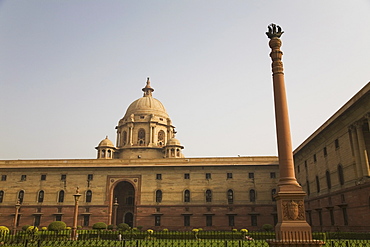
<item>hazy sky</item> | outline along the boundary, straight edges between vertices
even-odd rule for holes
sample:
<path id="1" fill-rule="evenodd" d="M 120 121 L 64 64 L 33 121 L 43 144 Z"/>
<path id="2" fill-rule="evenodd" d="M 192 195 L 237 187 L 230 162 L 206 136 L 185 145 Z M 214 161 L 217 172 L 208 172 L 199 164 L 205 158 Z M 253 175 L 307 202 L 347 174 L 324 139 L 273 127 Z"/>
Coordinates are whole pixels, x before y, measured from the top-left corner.
<path id="1" fill-rule="evenodd" d="M 0 8 L 0 159 L 96 158 L 96 145 L 107 135 L 115 143 L 115 127 L 131 102 L 140 97 L 148 75 L 154 90 L 153 96 L 164 104 L 178 132 L 177 137 L 185 147 L 184 152 L 185 157 L 277 155 L 274 115 L 269 41 L 265 33 L 270 22 L 278 23 L 284 30 L 282 50 L 294 149 L 300 144 L 366 84 L 370 81 L 370 2 L 366 0 L 319 1 L 193 0 L 142 1 L 108 0 L 73 0 L 1 0 Z"/>

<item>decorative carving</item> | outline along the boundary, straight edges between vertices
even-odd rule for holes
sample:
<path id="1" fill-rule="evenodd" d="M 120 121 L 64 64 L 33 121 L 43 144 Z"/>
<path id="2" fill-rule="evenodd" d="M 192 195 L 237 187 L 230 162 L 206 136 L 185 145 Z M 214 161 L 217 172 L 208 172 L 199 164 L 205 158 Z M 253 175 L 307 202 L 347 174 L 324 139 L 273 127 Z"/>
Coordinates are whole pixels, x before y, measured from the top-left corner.
<path id="1" fill-rule="evenodd" d="M 288 201 L 286 200 L 285 202 L 284 200 L 282 204 L 283 208 L 283 216 L 284 220 L 303 220 L 305 219 L 304 204 L 303 200 L 299 200 L 299 201 L 292 200 Z"/>
<path id="2" fill-rule="evenodd" d="M 116 180 L 113 179 L 111 179 L 110 182 L 112 183 Z"/>
<path id="3" fill-rule="evenodd" d="M 281 27 L 273 23 L 271 23 L 268 27 L 268 32 L 266 32 L 266 34 L 270 39 L 275 38 L 280 38 L 281 36 L 284 32 L 285 31 L 282 31 Z"/>

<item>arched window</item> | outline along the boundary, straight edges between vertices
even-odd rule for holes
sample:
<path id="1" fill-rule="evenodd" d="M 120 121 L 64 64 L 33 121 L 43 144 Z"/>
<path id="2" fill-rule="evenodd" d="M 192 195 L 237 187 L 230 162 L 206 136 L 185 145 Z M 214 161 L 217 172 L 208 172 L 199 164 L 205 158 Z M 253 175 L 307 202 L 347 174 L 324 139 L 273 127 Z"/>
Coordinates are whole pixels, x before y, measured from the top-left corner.
<path id="1" fill-rule="evenodd" d="M 161 129 L 158 133 L 158 146 L 162 146 L 165 145 L 165 132 L 162 130 Z"/>
<path id="2" fill-rule="evenodd" d="M 162 191 L 161 190 L 157 190 L 155 194 L 156 198 L 156 202 L 158 203 L 162 202 Z"/>
<path id="3" fill-rule="evenodd" d="M 331 180 L 330 173 L 327 169 L 326 174 L 326 180 L 328 189 L 331 189 Z"/>
<path id="4" fill-rule="evenodd" d="M 139 129 L 138 134 L 138 145 L 140 146 L 144 146 L 145 144 L 145 130 L 143 129 Z"/>
<path id="5" fill-rule="evenodd" d="M 107 158 L 111 158 L 112 157 L 111 153 L 112 153 L 110 149 L 108 149 L 107 154 Z"/>
<path id="6" fill-rule="evenodd" d="M 319 178 L 320 177 L 316 176 L 316 180 L 317 192 L 318 194 L 320 191 L 320 183 Z"/>
<path id="7" fill-rule="evenodd" d="M 103 149 L 101 152 L 101 158 L 105 158 L 105 153 L 107 152 Z"/>
<path id="8" fill-rule="evenodd" d="M 256 200 L 256 193 L 254 189 L 251 189 L 249 192 L 250 202 L 255 202 Z"/>
<path id="9" fill-rule="evenodd" d="M 190 191 L 189 190 L 185 190 L 184 193 L 184 202 L 190 202 Z"/>
<path id="10" fill-rule="evenodd" d="M 91 190 L 87 190 L 86 195 L 86 202 L 91 202 L 92 200 L 92 191 Z"/>
<path id="11" fill-rule="evenodd" d="M 41 203 L 42 201 L 43 203 L 44 197 L 44 191 L 42 190 L 41 189 L 38 193 L 37 202 Z"/>
<path id="12" fill-rule="evenodd" d="M 308 180 L 306 180 L 307 194 L 310 195 L 310 185 Z"/>
<path id="13" fill-rule="evenodd" d="M 123 145 L 126 145 L 127 141 L 127 132 L 125 131 L 123 131 L 123 135 L 122 140 Z"/>
<path id="14" fill-rule="evenodd" d="M 344 177 L 342 164 L 341 166 L 339 163 L 338 168 L 338 173 L 339 181 L 340 185 L 344 185 Z"/>
<path id="15" fill-rule="evenodd" d="M 19 191 L 18 195 L 18 199 L 19 203 L 22 203 L 24 199 L 24 191 L 22 190 L 20 191 Z"/>
<path id="16" fill-rule="evenodd" d="M 271 192 L 272 201 L 273 201 L 277 200 L 275 198 L 276 193 L 276 189 L 272 189 Z"/>
<path id="17" fill-rule="evenodd" d="M 4 191 L 1 190 L 0 193 L 0 203 L 2 203 L 4 198 Z"/>
<path id="18" fill-rule="evenodd" d="M 58 202 L 60 203 L 64 202 L 64 197 L 65 193 L 64 190 L 60 190 L 62 191 L 59 191 L 58 196 Z"/>
<path id="19" fill-rule="evenodd" d="M 234 198 L 233 190 L 229 189 L 227 192 L 227 198 L 228 204 L 233 204 Z"/>
<path id="20" fill-rule="evenodd" d="M 207 189 L 205 195 L 206 201 L 207 202 L 212 202 L 212 192 L 209 188 L 208 191 Z"/>

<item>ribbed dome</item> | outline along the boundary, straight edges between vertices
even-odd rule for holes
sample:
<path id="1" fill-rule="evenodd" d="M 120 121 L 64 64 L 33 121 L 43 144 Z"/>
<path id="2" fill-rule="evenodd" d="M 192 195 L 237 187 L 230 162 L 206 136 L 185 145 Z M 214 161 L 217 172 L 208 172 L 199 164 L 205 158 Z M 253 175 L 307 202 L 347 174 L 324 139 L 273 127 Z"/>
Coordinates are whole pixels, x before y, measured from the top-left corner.
<path id="1" fill-rule="evenodd" d="M 175 145 L 180 146 L 181 144 L 179 140 L 175 138 L 171 138 L 168 142 L 167 146 L 168 145 Z"/>
<path id="2" fill-rule="evenodd" d="M 106 138 L 99 143 L 98 147 L 114 147 L 113 143 L 111 143 L 113 142 L 109 140 L 107 136 Z"/>
<path id="3" fill-rule="evenodd" d="M 124 118 L 128 117 L 132 114 L 138 115 L 139 114 L 152 114 L 166 118 L 168 118 L 169 117 L 167 112 L 165 108 L 162 103 L 158 100 L 152 97 L 148 97 L 144 96 L 144 97 L 138 99 L 132 103 L 131 104 L 128 108 L 125 114 Z"/>
<path id="4" fill-rule="evenodd" d="M 169 117 L 167 112 L 165 108 L 162 103 L 158 100 L 152 97 L 152 93 L 154 90 L 150 85 L 150 81 L 148 77 L 147 79 L 146 85 L 142 90 L 144 93 L 143 97 L 138 99 L 132 103 L 131 104 L 126 111 L 124 118 L 130 117 L 133 114 L 137 115 L 144 114 L 142 115 L 152 114 L 165 118 Z"/>

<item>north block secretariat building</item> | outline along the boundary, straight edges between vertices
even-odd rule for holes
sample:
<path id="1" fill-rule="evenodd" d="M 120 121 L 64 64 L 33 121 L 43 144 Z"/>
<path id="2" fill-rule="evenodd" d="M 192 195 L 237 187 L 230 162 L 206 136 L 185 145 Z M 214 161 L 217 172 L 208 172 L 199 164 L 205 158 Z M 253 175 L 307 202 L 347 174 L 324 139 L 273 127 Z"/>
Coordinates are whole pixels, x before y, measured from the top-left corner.
<path id="1" fill-rule="evenodd" d="M 252 230 L 260 230 L 263 224 L 276 224 L 277 220 L 275 195 L 279 176 L 278 157 L 268 157 L 188 158 L 182 154 L 183 145 L 175 137 L 175 128 L 167 112 L 161 102 L 152 96 L 154 90 L 148 79 L 143 91 L 143 96 L 132 103 L 116 127 L 117 133 L 115 145 L 107 138 L 101 141 L 97 147 L 97 159 L 39 160 L 0 160 L 0 224 L 13 228 L 14 222 L 19 228 L 24 225 L 47 226 L 51 221 L 60 220 L 72 226 L 74 210 L 74 196 L 78 185 L 81 196 L 79 203 L 78 224 L 87 229 L 97 222 L 103 222 L 114 225 L 125 222 L 134 227 L 141 226 L 158 230 L 166 228 L 172 230 L 189 230 L 200 227 L 206 230 L 225 230 L 245 228 Z M 369 117 L 370 107 L 370 84 L 368 84 L 360 91 L 302 144 L 294 152 L 296 176 L 307 193 L 306 200 L 307 220 L 315 230 L 364 230 L 369 228 L 370 208 L 369 160 L 367 155 L 370 151 Z M 16 213 L 16 202 L 20 204 L 18 213 Z"/>

